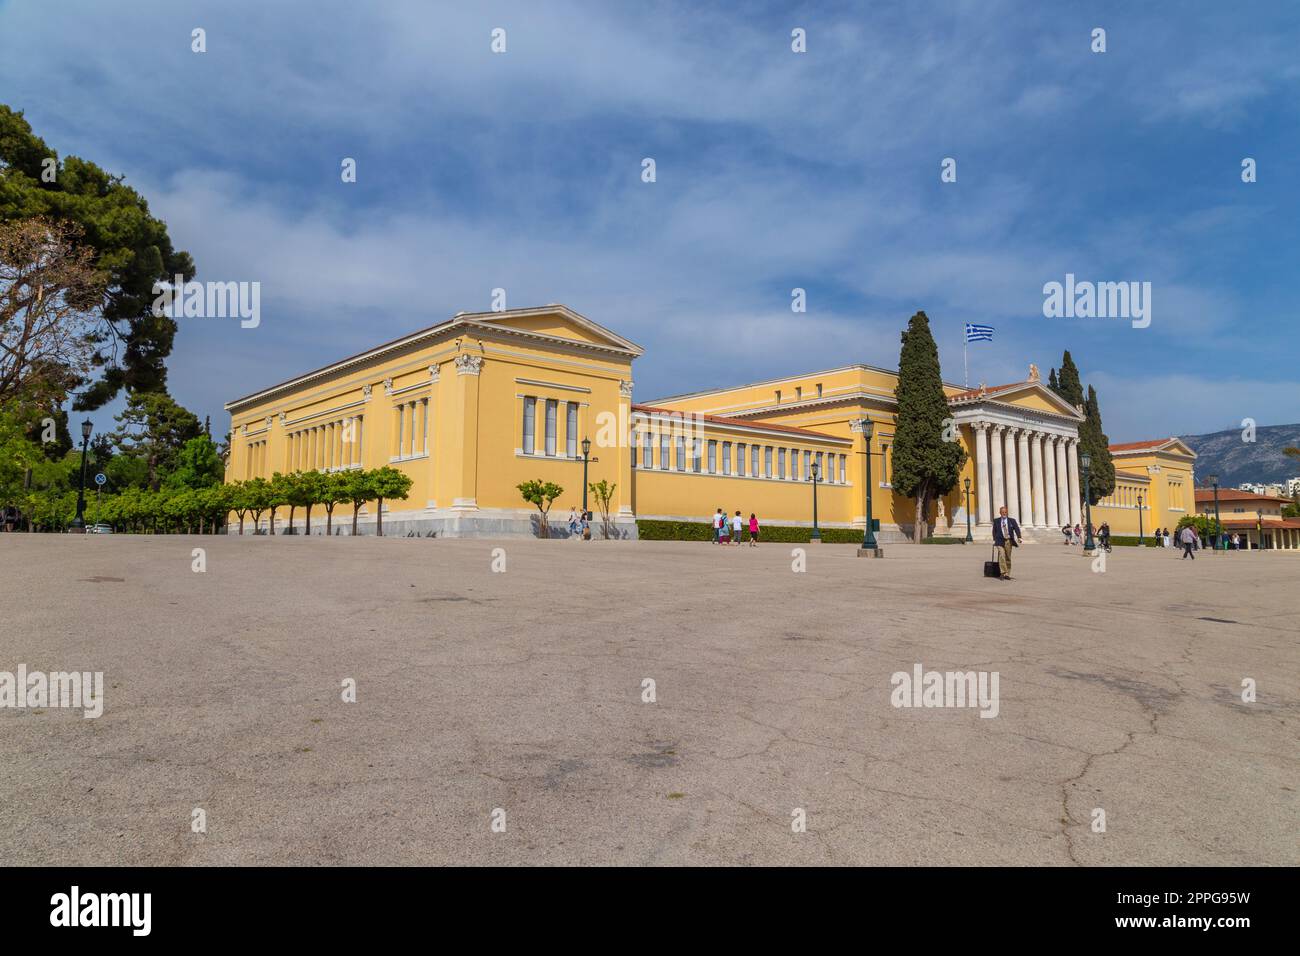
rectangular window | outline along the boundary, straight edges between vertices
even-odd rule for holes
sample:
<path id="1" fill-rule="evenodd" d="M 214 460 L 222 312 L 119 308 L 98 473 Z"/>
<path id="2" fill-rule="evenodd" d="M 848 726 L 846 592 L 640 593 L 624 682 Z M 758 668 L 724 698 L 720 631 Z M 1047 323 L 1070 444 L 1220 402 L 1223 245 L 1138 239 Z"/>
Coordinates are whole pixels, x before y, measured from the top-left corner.
<path id="1" fill-rule="evenodd" d="M 799 450 L 791 448 L 790 451 L 790 471 L 792 480 L 799 480 L 800 475 L 799 466 Z"/>
<path id="2" fill-rule="evenodd" d="M 653 456 L 652 452 L 653 444 L 653 435 L 648 431 L 642 435 L 642 465 L 646 468 L 653 468 Z"/>
<path id="3" fill-rule="evenodd" d="M 708 440 L 708 472 L 711 474 L 717 474 L 717 440 Z"/>
<path id="4" fill-rule="evenodd" d="M 880 457 L 881 459 L 881 483 L 888 485 L 890 482 L 889 469 L 890 462 L 889 457 L 889 444 L 882 444 Z"/>
<path id="5" fill-rule="evenodd" d="M 843 484 L 847 482 L 846 475 L 846 455 L 839 455 L 839 482 Z"/>
<path id="6" fill-rule="evenodd" d="M 670 470 L 670 435 L 666 432 L 661 432 L 659 438 L 659 459 L 660 457 L 659 467 L 664 470 Z"/>
<path id="7" fill-rule="evenodd" d="M 823 394 L 823 387 L 821 383 L 816 384 L 816 393 L 818 398 L 821 398 Z"/>
<path id="8" fill-rule="evenodd" d="M 676 457 L 677 471 L 684 472 L 688 469 L 684 434 L 676 436 Z"/>
<path id="9" fill-rule="evenodd" d="M 530 455 L 535 453 L 535 425 L 536 399 L 531 397 L 524 397 L 523 433 L 522 440 L 522 453 Z"/>
<path id="10" fill-rule="evenodd" d="M 546 400 L 545 409 L 545 455 L 550 456 L 556 455 L 556 436 L 558 404 L 557 400 Z"/>
<path id="11" fill-rule="evenodd" d="M 777 450 L 777 475 L 778 479 L 784 479 L 786 476 L 786 449 L 782 447 Z"/>
<path id="12" fill-rule="evenodd" d="M 800 386 L 795 388 L 795 394 L 796 400 L 800 400 L 802 397 L 802 387 Z"/>
<path id="13" fill-rule="evenodd" d="M 803 474 L 806 480 L 810 475 L 811 451 L 803 451 Z"/>
<path id="14" fill-rule="evenodd" d="M 820 451 L 816 453 L 816 468 L 820 481 L 826 481 L 827 477 L 823 462 L 824 453 Z"/>
<path id="15" fill-rule="evenodd" d="M 746 472 L 746 459 L 747 447 L 745 443 L 737 443 L 737 454 L 736 458 L 737 472 L 738 476 L 745 476 Z"/>
<path id="16" fill-rule="evenodd" d="M 722 473 L 725 475 L 731 475 L 731 465 L 732 443 L 728 441 L 722 442 Z"/>
<path id="17" fill-rule="evenodd" d="M 571 458 L 578 458 L 578 403 L 568 402 L 566 410 L 566 445 L 567 455 Z"/>
<path id="18" fill-rule="evenodd" d="M 751 448 L 751 467 L 750 472 L 752 476 L 757 477 L 760 475 L 760 446 L 754 445 Z"/>
<path id="19" fill-rule="evenodd" d="M 632 432 L 630 436 L 631 460 L 631 467 L 635 469 L 637 464 L 638 433 Z"/>
<path id="20" fill-rule="evenodd" d="M 772 478 L 773 460 L 773 450 L 772 446 L 764 446 L 764 476 L 768 478 Z"/>
<path id="21" fill-rule="evenodd" d="M 693 440 L 693 447 L 692 451 L 693 461 L 693 471 L 698 474 L 702 472 L 702 460 L 703 440 L 698 438 Z"/>

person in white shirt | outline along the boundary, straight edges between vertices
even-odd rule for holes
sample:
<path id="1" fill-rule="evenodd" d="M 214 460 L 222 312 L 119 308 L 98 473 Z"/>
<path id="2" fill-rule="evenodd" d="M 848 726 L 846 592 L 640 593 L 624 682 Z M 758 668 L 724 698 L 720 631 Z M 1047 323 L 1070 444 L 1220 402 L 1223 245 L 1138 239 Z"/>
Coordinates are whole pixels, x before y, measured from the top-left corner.
<path id="1" fill-rule="evenodd" d="M 720 539 L 722 530 L 726 523 L 726 516 L 720 507 L 713 516 L 714 544 L 721 544 Z"/>
<path id="2" fill-rule="evenodd" d="M 741 513 L 738 509 L 732 520 L 732 544 L 738 546 L 740 542 L 743 525 Z"/>

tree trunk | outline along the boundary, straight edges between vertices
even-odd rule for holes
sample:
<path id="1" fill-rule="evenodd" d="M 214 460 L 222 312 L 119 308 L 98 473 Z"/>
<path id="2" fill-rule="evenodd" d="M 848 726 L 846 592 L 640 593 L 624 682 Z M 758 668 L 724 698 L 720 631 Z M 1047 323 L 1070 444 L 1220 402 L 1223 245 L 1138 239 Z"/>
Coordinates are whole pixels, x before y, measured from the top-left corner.
<path id="1" fill-rule="evenodd" d="M 925 519 L 928 508 L 928 494 L 924 493 L 915 499 L 916 505 L 913 539 L 914 543 L 920 544 L 925 536 Z"/>
<path id="2" fill-rule="evenodd" d="M 289 529 L 292 530 L 293 526 L 293 520 L 295 513 L 296 509 L 296 505 L 291 504 L 290 508 Z"/>
<path id="3" fill-rule="evenodd" d="M 333 506 L 327 508 L 327 531 L 326 536 L 330 536 L 332 533 L 332 516 Z"/>
<path id="4" fill-rule="evenodd" d="M 269 534 L 274 536 L 275 532 L 274 527 L 276 511 L 276 507 L 271 507 L 269 510 Z"/>
<path id="5" fill-rule="evenodd" d="M 352 534 L 354 537 L 357 535 L 358 515 L 360 504 L 354 502 L 354 509 L 352 521 Z"/>
<path id="6" fill-rule="evenodd" d="M 308 537 L 310 534 L 310 522 L 312 506 L 313 505 L 309 504 L 306 507 L 306 514 L 305 533 Z"/>
<path id="7" fill-rule="evenodd" d="M 377 536 L 382 536 L 382 513 L 383 497 L 378 497 L 377 502 L 376 518 L 377 520 Z"/>
<path id="8" fill-rule="evenodd" d="M 238 514 L 239 522 L 239 529 L 238 534 L 242 536 L 244 534 L 244 530 L 245 514 L 241 512 Z"/>

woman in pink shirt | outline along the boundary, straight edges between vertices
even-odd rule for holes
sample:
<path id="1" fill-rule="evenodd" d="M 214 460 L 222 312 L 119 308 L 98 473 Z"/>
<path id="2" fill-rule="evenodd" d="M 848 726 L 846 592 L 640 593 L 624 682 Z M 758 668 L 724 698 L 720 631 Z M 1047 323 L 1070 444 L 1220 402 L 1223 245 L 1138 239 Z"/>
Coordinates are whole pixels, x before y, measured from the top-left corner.
<path id="1" fill-rule="evenodd" d="M 756 546 L 759 538 L 759 523 L 754 513 L 751 513 L 749 520 L 749 537 L 750 535 L 749 545 L 752 547 Z"/>

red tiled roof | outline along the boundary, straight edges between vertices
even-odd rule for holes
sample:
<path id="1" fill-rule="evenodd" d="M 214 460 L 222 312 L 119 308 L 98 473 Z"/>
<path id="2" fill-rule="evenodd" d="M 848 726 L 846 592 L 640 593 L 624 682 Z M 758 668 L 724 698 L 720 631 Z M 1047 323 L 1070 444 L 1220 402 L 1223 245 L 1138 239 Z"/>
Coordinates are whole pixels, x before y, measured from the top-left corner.
<path id="1" fill-rule="evenodd" d="M 1261 495 L 1236 489 L 1220 488 L 1218 492 L 1219 501 L 1250 501 L 1290 503 L 1292 499 L 1282 496 Z M 1214 490 L 1210 488 L 1196 488 L 1195 493 L 1195 500 L 1197 504 L 1204 502 L 1213 503 L 1215 496 Z"/>
<path id="2" fill-rule="evenodd" d="M 1027 384 L 1026 382 L 1016 382 L 997 386 L 990 387 L 986 386 L 984 390 L 985 397 L 1005 390 Z M 956 401 L 979 397 L 980 395 L 980 389 L 976 388 L 957 393 L 949 397 L 949 401 Z"/>
<path id="3" fill-rule="evenodd" d="M 1226 530 L 1240 529 L 1255 529 L 1260 523 L 1265 531 L 1282 528 L 1289 529 L 1300 529 L 1300 518 L 1275 519 L 1265 516 L 1261 523 L 1255 518 L 1244 518 L 1222 517 L 1220 522 Z"/>
<path id="4" fill-rule="evenodd" d="M 830 435 L 799 427 L 713 415 L 704 414 L 699 416 L 706 422 L 728 427 L 733 427 L 751 430 L 757 428 L 770 431 L 782 432 L 817 439 L 847 443 L 851 440 L 838 436 Z M 632 411 L 650 414 L 692 416 L 697 413 L 643 404 L 633 403 Z"/>

